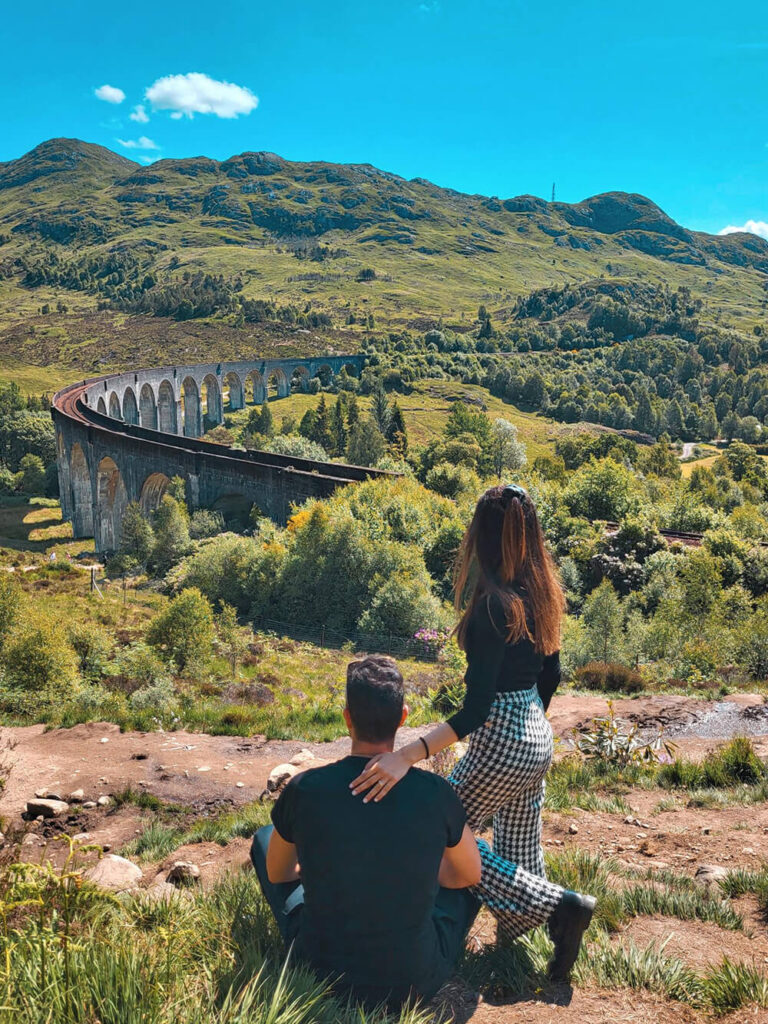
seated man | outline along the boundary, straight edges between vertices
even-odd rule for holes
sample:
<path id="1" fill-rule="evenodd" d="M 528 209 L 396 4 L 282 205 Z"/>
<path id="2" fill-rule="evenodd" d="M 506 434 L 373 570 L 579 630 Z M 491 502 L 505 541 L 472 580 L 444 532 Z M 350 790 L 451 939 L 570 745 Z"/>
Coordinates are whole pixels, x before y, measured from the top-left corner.
<path id="1" fill-rule="evenodd" d="M 382 801 L 365 803 L 351 794 L 350 786 L 368 757 L 393 749 L 395 733 L 406 717 L 402 676 L 391 658 L 372 656 L 348 665 L 345 719 L 353 742 L 350 755 L 335 763 L 299 774 L 290 781 L 272 810 L 273 825 L 260 829 L 253 841 L 252 858 L 260 883 L 287 947 L 322 976 L 337 979 L 336 988 L 369 1005 L 387 1003 L 395 1008 L 411 997 L 431 998 L 451 975 L 480 904 L 471 885 L 503 923 L 504 914 L 531 916 L 531 907 L 544 907 L 527 927 L 552 919 L 552 925 L 566 906 L 561 888 L 498 859 L 471 835 L 462 806 L 450 785 L 440 775 L 413 769 Z M 580 929 L 566 928 L 567 941 L 556 954 L 570 970 L 591 912 Z M 480 881 L 488 861 L 488 877 Z"/>

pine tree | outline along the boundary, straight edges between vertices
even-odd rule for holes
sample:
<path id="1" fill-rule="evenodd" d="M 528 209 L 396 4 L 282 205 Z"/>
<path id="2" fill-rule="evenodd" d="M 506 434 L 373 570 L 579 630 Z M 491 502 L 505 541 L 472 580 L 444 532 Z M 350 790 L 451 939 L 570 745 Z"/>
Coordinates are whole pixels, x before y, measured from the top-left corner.
<path id="1" fill-rule="evenodd" d="M 333 446 L 330 454 L 337 456 L 342 455 L 346 452 L 347 436 L 347 432 L 345 423 L 344 412 L 341 396 L 339 396 L 334 404 L 331 416 L 331 428 L 333 439 Z"/>
<path id="2" fill-rule="evenodd" d="M 388 430 L 391 413 L 389 404 L 384 389 L 379 381 L 373 393 L 372 410 L 372 416 L 380 432 L 386 436 Z"/>
<path id="3" fill-rule="evenodd" d="M 322 394 L 316 412 L 316 421 L 314 434 L 311 439 L 321 446 L 325 450 L 330 452 L 333 448 L 334 438 L 331 423 L 331 415 L 326 402 L 325 394 Z"/>
<path id="4" fill-rule="evenodd" d="M 298 430 L 299 434 L 309 440 L 313 440 L 315 435 L 317 415 L 314 409 L 308 409 L 303 416 L 300 422 Z"/>
<path id="5" fill-rule="evenodd" d="M 354 393 L 349 395 L 347 402 L 347 428 L 350 433 L 357 424 L 358 424 L 360 417 L 359 407 L 357 397 Z"/>
<path id="6" fill-rule="evenodd" d="M 387 427 L 386 438 L 394 452 L 402 458 L 407 457 L 408 447 L 408 441 L 405 423 L 403 415 L 397 400 L 394 400 L 390 408 L 389 422 Z"/>

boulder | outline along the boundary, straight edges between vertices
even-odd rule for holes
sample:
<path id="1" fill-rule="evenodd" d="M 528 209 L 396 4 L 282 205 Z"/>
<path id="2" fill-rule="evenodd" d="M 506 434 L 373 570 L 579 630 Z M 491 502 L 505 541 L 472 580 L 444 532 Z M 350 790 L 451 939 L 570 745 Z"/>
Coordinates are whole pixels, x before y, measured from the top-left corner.
<path id="1" fill-rule="evenodd" d="M 287 763 L 282 763 L 277 766 L 271 771 L 267 781 L 267 791 L 270 793 L 275 793 L 283 788 L 288 781 L 299 772 L 299 768 L 293 764 Z"/>
<path id="2" fill-rule="evenodd" d="M 83 789 L 78 789 L 70 793 L 68 798 L 70 803 L 83 803 L 85 800 L 85 795 Z"/>
<path id="3" fill-rule="evenodd" d="M 700 864 L 697 869 L 694 876 L 694 880 L 699 883 L 706 886 L 714 886 L 726 878 L 728 874 L 728 870 L 722 866 L 707 864 Z"/>
<path id="4" fill-rule="evenodd" d="M 300 766 L 315 759 L 311 751 L 303 749 L 291 758 L 290 763 L 293 766 Z"/>
<path id="5" fill-rule="evenodd" d="M 173 864 L 166 878 L 167 882 L 177 886 L 187 886 L 199 883 L 200 879 L 200 868 L 195 864 L 191 862 L 181 861 L 176 861 Z"/>
<path id="6" fill-rule="evenodd" d="M 84 809 L 93 809 L 97 807 L 96 801 L 85 801 L 82 805 Z"/>
<path id="7" fill-rule="evenodd" d="M 110 797 L 106 795 L 101 795 L 103 796 L 99 796 L 96 802 L 97 806 L 102 807 L 109 807 L 112 802 Z"/>
<path id="8" fill-rule="evenodd" d="M 84 872 L 84 878 L 100 888 L 115 892 L 122 892 L 137 888 L 142 878 L 142 871 L 138 866 L 129 860 L 114 854 L 105 854 L 93 867 Z"/>
<path id="9" fill-rule="evenodd" d="M 28 801 L 26 808 L 27 817 L 34 818 L 40 817 L 45 818 L 54 818 L 59 816 L 68 812 L 69 806 L 66 802 L 56 799 L 50 799 L 45 798 Z"/>

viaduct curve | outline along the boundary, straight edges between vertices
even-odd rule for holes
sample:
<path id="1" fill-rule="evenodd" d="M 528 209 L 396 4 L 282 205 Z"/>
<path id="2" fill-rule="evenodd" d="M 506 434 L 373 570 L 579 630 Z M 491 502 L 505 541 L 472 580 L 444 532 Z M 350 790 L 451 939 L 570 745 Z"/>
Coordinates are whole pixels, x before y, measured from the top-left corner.
<path id="1" fill-rule="evenodd" d="M 138 501 L 147 514 L 157 507 L 173 476 L 185 478 L 188 504 L 193 508 L 244 509 L 256 503 L 263 513 L 282 525 L 288 520 L 292 503 L 329 496 L 340 485 L 390 474 L 367 468 L 314 461 L 252 450 L 242 451 L 200 439 L 205 430 L 223 421 L 224 412 L 290 395 L 292 388 L 306 389 L 315 375 L 326 383 L 344 367 L 357 374 L 363 364 L 361 355 L 300 359 L 284 359 L 213 363 L 140 370 L 90 379 L 62 389 L 54 397 L 51 409 L 57 435 L 57 459 L 63 519 L 71 521 L 75 538 L 94 537 L 97 552 L 110 552 L 119 546 L 123 512 L 130 501 Z"/>

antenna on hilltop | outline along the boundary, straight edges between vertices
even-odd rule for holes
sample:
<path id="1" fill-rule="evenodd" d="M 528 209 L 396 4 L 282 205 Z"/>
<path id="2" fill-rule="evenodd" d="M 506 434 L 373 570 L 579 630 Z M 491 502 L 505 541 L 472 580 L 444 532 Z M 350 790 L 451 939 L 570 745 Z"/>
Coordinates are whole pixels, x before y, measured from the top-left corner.
<path id="1" fill-rule="evenodd" d="M 551 202 L 554 203 L 555 201 L 555 183 L 554 181 L 552 185 Z"/>

